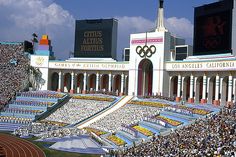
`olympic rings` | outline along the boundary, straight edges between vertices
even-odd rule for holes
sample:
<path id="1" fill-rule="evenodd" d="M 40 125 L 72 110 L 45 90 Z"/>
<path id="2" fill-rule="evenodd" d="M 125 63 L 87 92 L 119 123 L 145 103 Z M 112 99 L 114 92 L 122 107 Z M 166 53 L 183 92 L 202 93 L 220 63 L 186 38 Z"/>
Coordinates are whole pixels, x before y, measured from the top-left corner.
<path id="1" fill-rule="evenodd" d="M 157 48 L 153 45 L 152 44 L 149 48 L 146 44 L 145 46 L 141 47 L 143 46 L 137 46 L 136 49 L 136 53 L 142 58 L 146 57 L 150 58 L 154 53 L 155 55 L 156 49 Z"/>

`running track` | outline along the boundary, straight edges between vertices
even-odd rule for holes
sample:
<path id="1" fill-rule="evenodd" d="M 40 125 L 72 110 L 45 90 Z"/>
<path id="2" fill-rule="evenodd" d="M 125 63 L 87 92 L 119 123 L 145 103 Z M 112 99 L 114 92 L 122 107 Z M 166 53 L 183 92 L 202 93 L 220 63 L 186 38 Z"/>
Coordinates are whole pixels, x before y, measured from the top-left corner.
<path id="1" fill-rule="evenodd" d="M 38 147 L 30 142 L 29 141 L 18 138 L 15 137 L 10 135 L 4 134 L 0 134 L 0 157 L 1 157 L 1 153 L 5 155 L 4 157 L 45 157 L 45 155 L 43 151 Z"/>

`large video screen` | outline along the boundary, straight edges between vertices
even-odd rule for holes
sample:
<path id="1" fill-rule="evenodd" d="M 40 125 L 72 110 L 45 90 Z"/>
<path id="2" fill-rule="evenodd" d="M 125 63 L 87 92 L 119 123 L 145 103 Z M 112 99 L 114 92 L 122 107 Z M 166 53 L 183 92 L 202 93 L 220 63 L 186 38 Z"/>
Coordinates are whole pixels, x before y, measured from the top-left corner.
<path id="1" fill-rule="evenodd" d="M 202 55 L 215 54 L 230 53 L 232 52 L 231 48 L 232 32 L 232 1 L 221 1 L 219 2 L 200 7 L 195 9 L 195 13 L 194 34 L 194 55 Z"/>
<path id="2" fill-rule="evenodd" d="M 75 38 L 75 49 L 74 56 L 77 57 L 86 57 L 105 58 L 112 57 L 116 51 L 117 30 L 116 25 L 114 21 L 110 19 L 105 19 L 101 20 L 81 20 L 77 21 L 76 25 Z"/>
<path id="3" fill-rule="evenodd" d="M 226 10 L 228 11 L 223 11 L 211 14 L 195 17 L 194 41 L 194 55 L 199 55 L 216 54 L 229 53 L 231 52 L 232 24 L 232 11 L 230 10 Z"/>

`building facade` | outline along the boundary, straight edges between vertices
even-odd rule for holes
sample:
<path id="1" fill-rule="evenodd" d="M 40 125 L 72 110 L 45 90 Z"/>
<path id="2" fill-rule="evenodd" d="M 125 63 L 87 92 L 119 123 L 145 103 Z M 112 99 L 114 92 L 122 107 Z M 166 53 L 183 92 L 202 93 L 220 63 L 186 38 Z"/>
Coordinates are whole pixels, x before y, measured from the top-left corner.
<path id="1" fill-rule="evenodd" d="M 44 55 L 36 54 L 31 56 L 31 65 L 40 69 L 42 73 L 43 80 L 40 89 L 43 90 L 54 90 L 73 93 L 91 93 L 100 91 L 107 92 L 112 92 L 121 95 L 132 95 L 136 96 L 157 95 L 174 98 L 178 101 L 187 101 L 190 103 L 212 103 L 216 105 L 232 105 L 236 100 L 236 58 L 234 54 L 235 43 L 232 43 L 232 53 L 228 53 L 209 55 L 189 56 L 183 60 L 173 60 L 171 48 L 173 46 L 171 40 L 173 36 L 164 26 L 163 21 L 164 8 L 159 7 L 156 31 L 130 35 L 130 56 L 129 61 L 117 61 L 110 58 L 70 58 L 64 61 L 51 60 L 49 55 Z M 235 23 L 235 9 L 233 9 L 232 23 Z M 233 25 L 232 34 L 235 34 L 235 25 Z M 234 35 L 232 35 L 232 41 L 234 41 Z"/>

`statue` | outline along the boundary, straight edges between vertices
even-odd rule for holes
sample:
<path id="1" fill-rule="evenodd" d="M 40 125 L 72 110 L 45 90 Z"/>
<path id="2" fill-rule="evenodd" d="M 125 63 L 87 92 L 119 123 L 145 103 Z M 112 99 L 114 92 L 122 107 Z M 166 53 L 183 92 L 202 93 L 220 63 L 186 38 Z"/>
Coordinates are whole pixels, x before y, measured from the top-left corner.
<path id="1" fill-rule="evenodd" d="M 159 0 L 159 8 L 163 8 L 163 6 L 164 0 Z"/>

